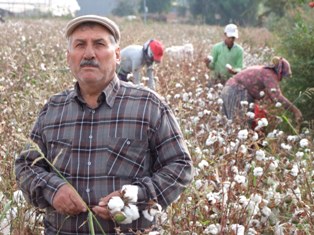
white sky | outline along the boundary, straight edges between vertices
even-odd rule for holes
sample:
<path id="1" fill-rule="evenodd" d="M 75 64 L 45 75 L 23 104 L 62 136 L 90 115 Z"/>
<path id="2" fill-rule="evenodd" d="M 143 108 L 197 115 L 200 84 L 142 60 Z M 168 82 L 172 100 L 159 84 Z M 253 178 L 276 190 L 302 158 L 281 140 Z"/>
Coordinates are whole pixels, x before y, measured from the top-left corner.
<path id="1" fill-rule="evenodd" d="M 25 10 L 31 10 L 35 8 L 39 8 L 41 11 L 46 12 L 50 10 L 52 14 L 58 16 L 65 15 L 69 14 L 74 15 L 74 13 L 80 9 L 80 8 L 76 0 L 0 0 L 0 8 L 11 11 L 16 13 L 21 12 Z"/>

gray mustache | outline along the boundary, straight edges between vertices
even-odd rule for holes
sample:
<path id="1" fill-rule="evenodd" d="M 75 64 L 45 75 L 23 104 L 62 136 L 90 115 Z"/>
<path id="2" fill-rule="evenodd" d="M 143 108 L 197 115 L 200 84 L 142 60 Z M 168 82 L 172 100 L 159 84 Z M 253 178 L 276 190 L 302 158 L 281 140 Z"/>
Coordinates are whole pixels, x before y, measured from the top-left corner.
<path id="1" fill-rule="evenodd" d="M 99 64 L 94 60 L 82 60 L 80 63 L 80 65 L 81 67 L 86 66 L 99 67 Z"/>

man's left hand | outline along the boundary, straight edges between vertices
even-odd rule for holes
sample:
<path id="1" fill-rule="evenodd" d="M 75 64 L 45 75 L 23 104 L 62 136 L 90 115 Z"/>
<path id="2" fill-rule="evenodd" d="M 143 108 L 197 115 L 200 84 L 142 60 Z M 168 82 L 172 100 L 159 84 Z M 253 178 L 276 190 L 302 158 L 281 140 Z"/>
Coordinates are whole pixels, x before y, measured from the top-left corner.
<path id="1" fill-rule="evenodd" d="M 110 199 L 114 196 L 121 196 L 121 195 L 120 191 L 114 191 L 105 197 L 101 198 L 99 203 L 98 206 L 93 207 L 92 209 L 95 213 L 97 215 L 106 220 L 107 220 L 111 219 L 111 215 L 109 210 L 107 206 Z"/>

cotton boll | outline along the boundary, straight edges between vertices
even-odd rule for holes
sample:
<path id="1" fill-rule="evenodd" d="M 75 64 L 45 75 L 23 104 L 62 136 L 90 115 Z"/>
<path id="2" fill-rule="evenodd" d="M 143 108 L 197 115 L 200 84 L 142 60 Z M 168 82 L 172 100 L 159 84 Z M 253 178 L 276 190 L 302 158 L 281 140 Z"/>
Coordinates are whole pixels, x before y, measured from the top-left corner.
<path id="1" fill-rule="evenodd" d="M 124 203 L 122 199 L 120 199 L 122 198 L 118 196 L 114 196 L 109 200 L 108 205 L 108 207 L 111 213 L 118 212 L 116 211 L 121 211 L 125 204 Z"/>
<path id="2" fill-rule="evenodd" d="M 262 91 L 259 93 L 260 97 L 264 97 L 265 96 L 265 92 L 263 91 Z"/>
<path id="3" fill-rule="evenodd" d="M 299 145 L 300 143 L 300 147 L 303 148 L 308 147 L 309 143 L 310 142 L 306 139 L 301 139 Z"/>
<path id="4" fill-rule="evenodd" d="M 221 228 L 220 224 L 212 224 L 208 225 L 204 231 L 205 234 L 210 234 L 215 235 L 220 233 L 221 229 Z"/>
<path id="5" fill-rule="evenodd" d="M 130 217 L 131 219 L 131 221 L 136 220 L 140 217 L 138 207 L 136 205 L 130 204 L 126 206 L 125 206 L 123 210 L 127 217 L 127 218 Z"/>
<path id="6" fill-rule="evenodd" d="M 246 180 L 246 177 L 245 176 L 237 175 L 234 177 L 235 182 L 239 183 L 240 184 L 245 184 Z"/>
<path id="7" fill-rule="evenodd" d="M 233 224 L 232 223 L 231 228 L 235 233 L 237 235 L 244 235 L 245 227 L 242 225 L 237 224 Z"/>
<path id="8" fill-rule="evenodd" d="M 302 159 L 304 155 L 304 153 L 299 151 L 296 153 L 296 158 L 298 159 Z"/>
<path id="9" fill-rule="evenodd" d="M 121 192 L 123 196 L 123 198 L 127 199 L 127 201 L 132 203 L 136 203 L 138 199 L 138 188 L 139 190 L 138 186 L 134 185 L 123 185 L 122 188 Z"/>
<path id="10" fill-rule="evenodd" d="M 207 167 L 209 167 L 209 163 L 205 160 L 202 160 L 198 165 L 198 167 L 202 170 L 206 168 Z"/>
<path id="11" fill-rule="evenodd" d="M 256 160 L 260 161 L 264 161 L 265 160 L 265 156 L 266 156 L 264 151 L 262 150 L 257 150 L 255 156 L 256 156 Z"/>
<path id="12" fill-rule="evenodd" d="M 240 130 L 238 133 L 237 137 L 241 140 L 246 140 L 248 137 L 248 130 L 246 129 L 242 129 L 244 130 Z"/>
<path id="13" fill-rule="evenodd" d="M 246 116 L 250 119 L 254 119 L 255 115 L 255 113 L 249 111 L 249 112 L 246 113 Z"/>
<path id="14" fill-rule="evenodd" d="M 242 152 L 240 153 L 246 154 L 247 152 L 247 146 L 243 144 L 239 147 L 239 152 Z"/>
<path id="15" fill-rule="evenodd" d="M 261 211 L 264 216 L 269 217 L 272 213 L 271 209 L 269 207 L 265 206 L 266 207 L 263 207 Z"/>
<path id="16" fill-rule="evenodd" d="M 280 102 L 276 102 L 275 107 L 280 108 L 278 107 L 282 107 L 282 104 Z"/>
<path id="17" fill-rule="evenodd" d="M 259 167 L 256 167 L 253 172 L 254 176 L 255 176 L 259 177 L 263 175 L 263 168 Z"/>

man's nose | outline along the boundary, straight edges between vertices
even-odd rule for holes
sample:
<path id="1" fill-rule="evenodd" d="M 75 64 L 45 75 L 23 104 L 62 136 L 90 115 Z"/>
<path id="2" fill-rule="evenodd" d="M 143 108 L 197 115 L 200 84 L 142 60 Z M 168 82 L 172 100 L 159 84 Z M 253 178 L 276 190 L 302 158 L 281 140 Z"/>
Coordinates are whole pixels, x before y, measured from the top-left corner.
<path id="1" fill-rule="evenodd" d="M 86 59 L 90 59 L 88 60 L 93 59 L 95 58 L 95 52 L 92 46 L 88 45 L 85 50 L 84 57 Z"/>

